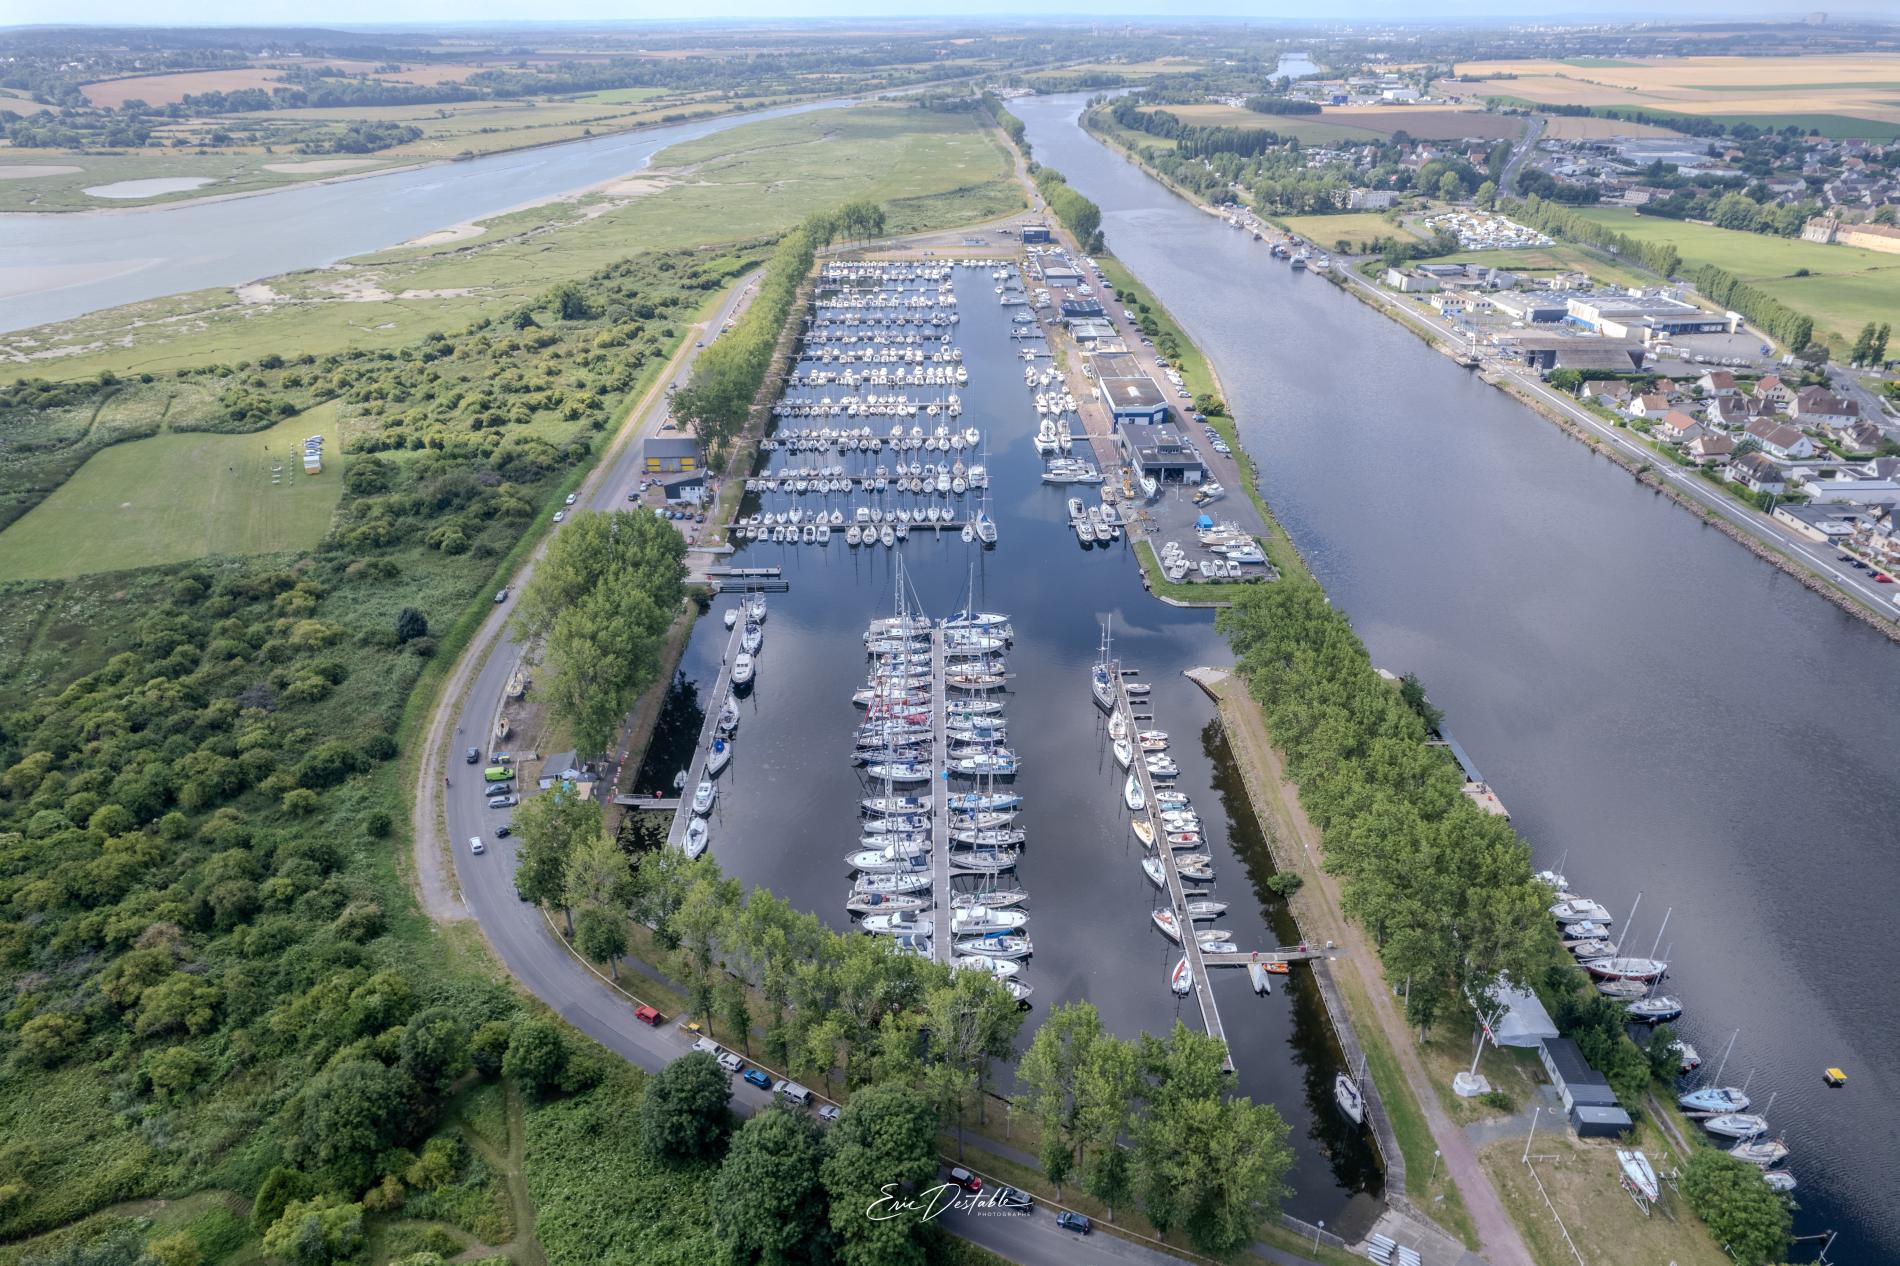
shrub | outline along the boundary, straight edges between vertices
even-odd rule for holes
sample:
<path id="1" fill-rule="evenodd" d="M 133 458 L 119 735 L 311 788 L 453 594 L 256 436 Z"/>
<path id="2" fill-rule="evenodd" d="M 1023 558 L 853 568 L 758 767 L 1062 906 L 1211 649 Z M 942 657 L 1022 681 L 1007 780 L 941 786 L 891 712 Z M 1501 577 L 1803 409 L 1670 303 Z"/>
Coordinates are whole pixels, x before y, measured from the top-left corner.
<path id="1" fill-rule="evenodd" d="M 561 1033 L 552 1023 L 538 1020 L 522 1020 L 512 1027 L 500 1071 L 517 1082 L 521 1089 L 532 1097 L 543 1097 L 558 1084 L 567 1058 L 566 1045 Z"/>

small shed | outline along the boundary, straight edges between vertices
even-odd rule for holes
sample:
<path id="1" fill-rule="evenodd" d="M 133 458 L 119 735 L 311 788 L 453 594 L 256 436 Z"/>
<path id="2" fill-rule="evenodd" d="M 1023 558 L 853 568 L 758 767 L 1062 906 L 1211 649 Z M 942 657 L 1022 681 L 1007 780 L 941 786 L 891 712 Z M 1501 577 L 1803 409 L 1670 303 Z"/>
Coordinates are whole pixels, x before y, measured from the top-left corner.
<path id="1" fill-rule="evenodd" d="M 1629 1133 L 1633 1128 L 1633 1121 L 1620 1106 L 1599 1106 L 1578 1104 L 1569 1111 L 1568 1118 L 1572 1127 L 1579 1137 L 1620 1137 Z"/>
<path id="2" fill-rule="evenodd" d="M 1620 1106 L 1606 1079 L 1588 1063 L 1574 1041 L 1560 1037 L 1544 1039 L 1539 1045 L 1540 1060 L 1558 1093 L 1563 1107 L 1574 1128 L 1582 1135 L 1587 1129 L 1592 1136 L 1617 1135 L 1633 1129 L 1633 1122 Z"/>

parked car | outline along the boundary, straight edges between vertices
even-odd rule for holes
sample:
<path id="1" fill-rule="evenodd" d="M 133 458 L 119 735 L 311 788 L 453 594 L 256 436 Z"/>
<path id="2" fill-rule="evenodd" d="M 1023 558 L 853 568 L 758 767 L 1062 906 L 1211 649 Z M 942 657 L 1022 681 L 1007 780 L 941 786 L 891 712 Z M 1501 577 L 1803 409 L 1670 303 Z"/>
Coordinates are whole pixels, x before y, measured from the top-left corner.
<path id="1" fill-rule="evenodd" d="M 465 763 L 470 765 L 479 764 L 481 757 L 480 748 L 472 746 L 466 750 L 465 757 Z"/>
<path id="2" fill-rule="evenodd" d="M 1090 1221 L 1085 1215 L 1066 1211 L 1057 1214 L 1056 1221 L 1057 1227 L 1082 1235 L 1088 1235 L 1092 1229 Z"/>
<path id="3" fill-rule="evenodd" d="M 779 1080 L 773 1087 L 776 1094 L 784 1101 L 802 1107 L 809 1106 L 812 1098 L 810 1091 L 801 1085 L 787 1080 Z"/>
<path id="4" fill-rule="evenodd" d="M 512 780 L 514 773 L 512 767 L 504 765 L 494 765 L 487 767 L 484 771 L 484 781 L 490 783 L 499 783 Z"/>
<path id="5" fill-rule="evenodd" d="M 951 1168 L 949 1172 L 949 1181 L 967 1191 L 974 1192 L 980 1192 L 983 1186 L 981 1177 L 960 1166 Z"/>
<path id="6" fill-rule="evenodd" d="M 557 524 L 564 522 L 565 518 L 565 510 L 555 512 L 552 521 Z"/>
<path id="7" fill-rule="evenodd" d="M 570 506 L 574 506 L 577 502 L 577 494 L 571 493 L 565 497 L 565 505 Z"/>
<path id="8" fill-rule="evenodd" d="M 1012 1186 L 1005 1185 L 995 1190 L 994 1199 L 997 1206 L 1009 1209 L 1026 1209 L 1033 1208 L 1033 1200 L 1028 1194 Z"/>
<path id="9" fill-rule="evenodd" d="M 721 1050 L 717 1056 L 717 1061 L 721 1067 L 730 1073 L 737 1073 L 745 1068 L 744 1061 L 736 1053 Z"/>
<path id="10" fill-rule="evenodd" d="M 485 846 L 483 840 L 479 837 L 471 837 L 469 840 L 469 849 L 472 855 L 480 855 L 485 853 Z"/>
<path id="11" fill-rule="evenodd" d="M 817 1112 L 818 1118 L 828 1124 L 837 1122 L 841 1117 L 841 1109 L 836 1105 L 828 1103 L 820 1106 Z"/>
<path id="12" fill-rule="evenodd" d="M 711 1053 L 717 1057 L 722 1056 L 722 1051 L 718 1044 L 708 1037 L 700 1036 L 695 1039 L 692 1048 L 695 1052 Z"/>
<path id="13" fill-rule="evenodd" d="M 507 838 L 513 835 L 511 824 L 503 823 L 495 829 L 494 834 L 499 838 Z"/>
<path id="14" fill-rule="evenodd" d="M 772 1080 L 769 1075 L 757 1068 L 747 1068 L 743 1074 L 743 1079 L 748 1083 L 760 1089 L 769 1091 L 772 1087 Z"/>
<path id="15" fill-rule="evenodd" d="M 651 1027 L 656 1027 L 663 1022 L 664 1018 L 658 1010 L 651 1006 L 644 1004 L 636 1008 L 634 1015 L 637 1019 Z"/>
<path id="16" fill-rule="evenodd" d="M 494 600 L 496 604 L 501 604 L 506 602 L 510 595 L 511 591 L 509 587 L 505 587 L 497 592 Z"/>
<path id="17" fill-rule="evenodd" d="M 512 794 L 490 796 L 486 805 L 492 809 L 512 808 L 519 804 L 519 796 Z"/>

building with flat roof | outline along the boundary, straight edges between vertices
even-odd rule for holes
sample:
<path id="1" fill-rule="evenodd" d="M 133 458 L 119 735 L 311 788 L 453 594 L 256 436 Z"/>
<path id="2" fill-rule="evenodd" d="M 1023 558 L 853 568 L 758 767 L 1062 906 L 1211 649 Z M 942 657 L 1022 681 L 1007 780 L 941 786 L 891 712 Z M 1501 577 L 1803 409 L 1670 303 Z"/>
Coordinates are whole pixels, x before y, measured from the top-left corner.
<path id="1" fill-rule="evenodd" d="M 1539 1045 L 1539 1057 L 1573 1127 L 1582 1136 L 1612 1136 L 1626 1133 L 1633 1128 L 1633 1121 L 1620 1106 L 1605 1077 L 1589 1064 L 1574 1041 L 1560 1037 L 1542 1039 Z"/>
<path id="2" fill-rule="evenodd" d="M 1567 303 L 1567 319 L 1573 324 L 1609 338 L 1636 339 L 1646 342 L 1682 335 L 1713 333 L 1735 333 L 1742 323 L 1737 313 L 1715 314 L 1666 295 L 1625 293 L 1607 296 L 1593 295 L 1571 297 Z"/>
<path id="3" fill-rule="evenodd" d="M 662 435 L 650 437 L 643 443 L 644 470 L 649 474 L 666 474 L 700 470 L 702 465 L 699 444 L 691 437 Z"/>
<path id="4" fill-rule="evenodd" d="M 1046 223 L 1027 223 L 1022 226 L 1021 233 L 1021 240 L 1026 244 L 1051 242 L 1052 238 L 1051 229 Z"/>
<path id="5" fill-rule="evenodd" d="M 1097 393 L 1108 408 L 1115 425 L 1131 422 L 1153 425 L 1167 422 L 1170 416 L 1168 404 L 1161 388 L 1143 369 L 1134 354 L 1097 354 L 1089 362 L 1095 373 Z"/>
<path id="6" fill-rule="evenodd" d="M 1482 297 L 1485 303 L 1514 320 L 1531 323 L 1554 323 L 1563 321 L 1568 314 L 1566 297 L 1546 291 L 1505 291 L 1487 293 Z"/>
<path id="7" fill-rule="evenodd" d="M 1130 422 L 1120 427 L 1118 443 L 1125 458 L 1140 475 L 1164 482 L 1199 484 L 1206 478 L 1206 468 L 1197 449 L 1173 426 Z"/>

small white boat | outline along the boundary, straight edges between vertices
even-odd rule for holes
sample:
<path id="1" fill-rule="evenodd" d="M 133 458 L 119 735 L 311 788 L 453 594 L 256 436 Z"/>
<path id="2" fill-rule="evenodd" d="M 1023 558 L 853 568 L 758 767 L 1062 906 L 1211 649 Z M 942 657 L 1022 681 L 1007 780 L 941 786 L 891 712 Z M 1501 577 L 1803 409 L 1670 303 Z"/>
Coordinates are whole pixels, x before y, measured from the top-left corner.
<path id="1" fill-rule="evenodd" d="M 1751 1105 L 1751 1100 L 1742 1090 L 1731 1087 L 1706 1087 L 1680 1095 L 1678 1099 L 1679 1106 L 1686 1111 L 1726 1114 L 1744 1113 Z"/>
<path id="2" fill-rule="evenodd" d="M 1728 1149 L 1728 1154 L 1738 1159 L 1765 1169 L 1779 1163 L 1790 1154 L 1790 1150 L 1783 1140 L 1756 1137 L 1741 1141 Z"/>
<path id="3" fill-rule="evenodd" d="M 721 735 L 731 735 L 738 727 L 740 720 L 740 711 L 736 700 L 730 694 L 722 706 L 715 726 Z"/>
<path id="4" fill-rule="evenodd" d="M 1648 1203 L 1654 1203 L 1659 1199 L 1660 1189 L 1658 1179 L 1652 1164 L 1642 1151 L 1617 1149 L 1616 1153 L 1624 1185 Z"/>
<path id="5" fill-rule="evenodd" d="M 1364 1099 L 1355 1079 L 1344 1072 L 1336 1074 L 1334 1088 L 1335 1100 L 1341 1111 L 1356 1124 L 1364 1124 Z"/>
<path id="6" fill-rule="evenodd" d="M 1744 1113 L 1730 1113 L 1703 1121 L 1704 1129 L 1719 1136 L 1737 1139 L 1748 1139 L 1767 1132 L 1768 1126 L 1766 1118 L 1760 1115 Z"/>
<path id="7" fill-rule="evenodd" d="M 705 851 L 709 843 L 709 826 L 704 818 L 695 816 L 691 821 L 685 835 L 685 851 L 689 859 L 696 859 Z"/>
<path id="8" fill-rule="evenodd" d="M 953 949 L 957 954 L 969 957 L 985 957 L 1004 960 L 1028 958 L 1033 952 L 1033 944 L 1027 936 L 1002 934 L 968 938 L 953 943 Z"/>
<path id="9" fill-rule="evenodd" d="M 933 934 L 933 919 L 927 915 L 919 916 L 906 912 L 893 912 L 870 915 L 862 920 L 860 926 L 864 931 L 879 935 L 908 935 L 929 936 Z"/>
<path id="10" fill-rule="evenodd" d="M 1783 1170 L 1764 1171 L 1763 1177 L 1769 1187 L 1779 1194 L 1790 1194 L 1796 1189 L 1797 1184 L 1795 1176 L 1790 1172 Z"/>
<path id="11" fill-rule="evenodd" d="M 1590 922 L 1607 925 L 1614 921 L 1606 908 L 1593 900 L 1575 897 L 1557 903 L 1550 907 L 1550 913 L 1561 923 Z"/>
<path id="12" fill-rule="evenodd" d="M 1146 801 L 1138 773 L 1130 772 L 1124 786 L 1124 803 L 1131 812 L 1140 813 L 1146 809 Z"/>
<path id="13" fill-rule="evenodd" d="M 1143 857 L 1141 864 L 1144 872 L 1155 886 L 1164 890 L 1167 886 L 1166 872 L 1162 862 L 1154 856 Z"/>
<path id="14" fill-rule="evenodd" d="M 695 815 L 703 816 L 709 813 L 717 796 L 717 786 L 709 779 L 703 779 L 696 787 L 691 804 L 692 810 Z"/>
<path id="15" fill-rule="evenodd" d="M 1112 751 L 1116 761 L 1122 769 L 1126 770 L 1130 768 L 1132 760 L 1132 748 L 1127 738 L 1119 738 L 1112 741 Z"/>
<path id="16" fill-rule="evenodd" d="M 1248 968 L 1251 986 L 1256 994 L 1267 995 L 1272 994 L 1271 975 L 1265 969 L 1264 965 L 1257 961 L 1249 961 Z"/>
<path id="17" fill-rule="evenodd" d="M 1176 995 L 1185 995 L 1191 992 L 1194 986 L 1193 973 L 1187 957 L 1183 956 L 1177 962 L 1170 976 L 1170 987 Z"/>
<path id="18" fill-rule="evenodd" d="M 1118 711 L 1112 714 L 1108 728 L 1111 739 L 1118 740 L 1126 738 L 1127 734 L 1127 723 L 1125 717 Z"/>
<path id="19" fill-rule="evenodd" d="M 1152 911 L 1151 917 L 1156 927 L 1172 940 L 1179 944 L 1183 938 L 1174 910 L 1163 908 Z"/>
<path id="20" fill-rule="evenodd" d="M 723 618 L 725 628 L 729 630 L 735 627 L 738 617 L 738 609 L 735 607 L 726 609 Z"/>
<path id="21" fill-rule="evenodd" d="M 1191 920 L 1210 920 L 1218 917 L 1227 911 L 1228 903 L 1222 901 L 1206 899 L 1197 899 L 1187 902 L 1186 912 Z"/>
<path id="22" fill-rule="evenodd" d="M 951 959 L 951 967 L 960 969 L 985 971 L 999 980 L 1006 979 L 1019 973 L 1022 965 L 1017 961 L 982 955 L 960 955 Z"/>
<path id="23" fill-rule="evenodd" d="M 723 738 L 715 736 L 709 752 L 705 771 L 709 777 L 716 776 L 729 764 L 732 752 L 732 744 Z"/>
<path id="24" fill-rule="evenodd" d="M 741 636 L 741 648 L 747 655 L 756 656 L 762 646 L 763 632 L 762 627 L 755 622 L 748 622 Z"/>
<path id="25" fill-rule="evenodd" d="M 1146 849 L 1154 847 L 1155 835 L 1153 824 L 1145 818 L 1137 817 L 1131 821 L 1131 829 Z"/>
<path id="26" fill-rule="evenodd" d="M 1027 924 L 1028 914 L 1019 910 L 998 908 L 985 905 L 953 909 L 951 929 L 952 936 L 978 935 L 987 933 L 1017 931 Z"/>
<path id="27" fill-rule="evenodd" d="M 753 680 L 755 669 L 753 658 L 750 654 L 742 652 L 735 657 L 732 673 L 732 682 L 735 687 L 747 685 Z"/>

